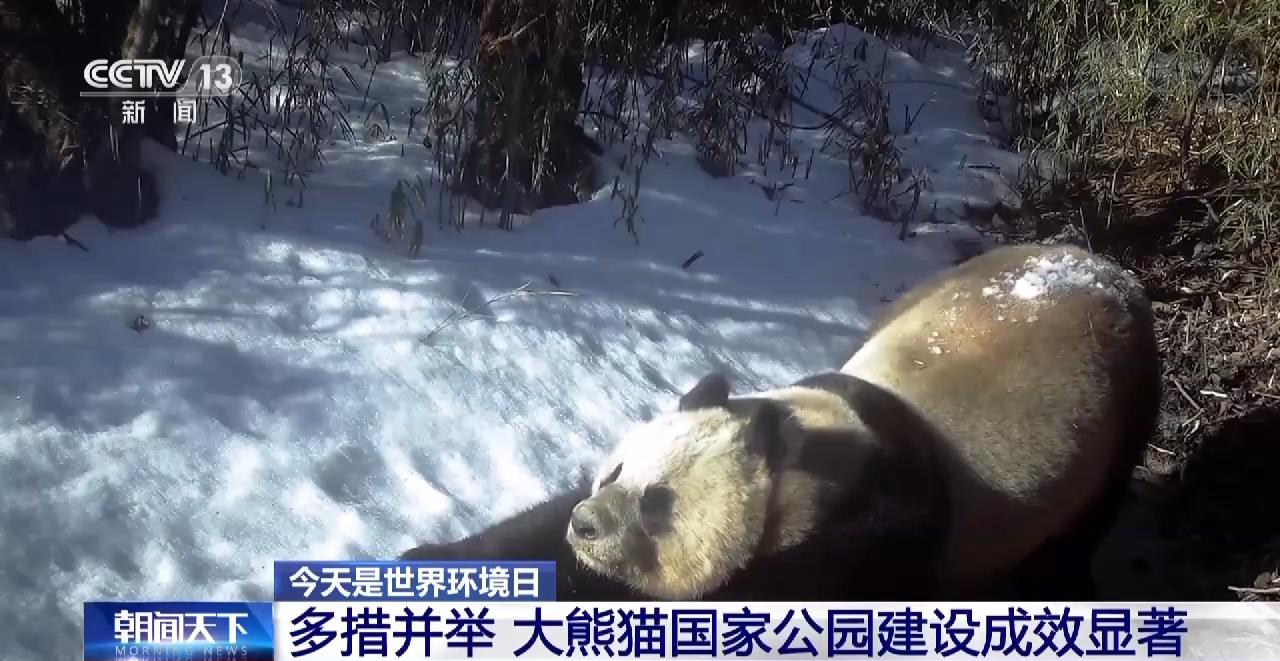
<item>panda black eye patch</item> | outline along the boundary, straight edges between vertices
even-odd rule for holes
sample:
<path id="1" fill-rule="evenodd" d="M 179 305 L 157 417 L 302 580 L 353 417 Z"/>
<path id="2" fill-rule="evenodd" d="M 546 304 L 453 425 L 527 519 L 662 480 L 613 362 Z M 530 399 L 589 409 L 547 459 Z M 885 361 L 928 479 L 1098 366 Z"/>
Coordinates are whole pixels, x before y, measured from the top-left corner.
<path id="1" fill-rule="evenodd" d="M 604 479 L 600 481 L 599 487 L 604 487 L 616 481 L 620 475 L 623 466 L 620 462 Z"/>
<path id="2" fill-rule="evenodd" d="M 639 510 L 641 523 L 646 532 L 651 535 L 660 535 L 670 531 L 672 522 L 675 497 L 675 492 L 670 487 L 660 484 L 654 484 L 646 487 L 640 499 Z"/>

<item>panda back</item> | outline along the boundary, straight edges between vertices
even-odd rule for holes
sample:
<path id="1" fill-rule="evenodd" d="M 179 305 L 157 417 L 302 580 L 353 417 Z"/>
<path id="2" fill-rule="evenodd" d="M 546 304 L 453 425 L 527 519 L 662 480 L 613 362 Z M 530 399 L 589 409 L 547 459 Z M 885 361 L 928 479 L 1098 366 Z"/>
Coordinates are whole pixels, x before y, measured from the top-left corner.
<path id="1" fill-rule="evenodd" d="M 1148 300 L 1135 278 L 1113 263 L 1073 247 L 1018 246 L 997 249 L 931 277 L 896 301 L 873 327 L 869 339 L 841 370 L 882 386 L 910 402 L 941 431 L 947 445 L 953 522 L 943 574 L 958 582 L 978 581 L 1021 560 L 1045 540 L 1069 526 L 1103 487 L 1128 444 L 1147 442 L 1133 436 L 1153 416 L 1159 396 L 1159 361 Z"/>

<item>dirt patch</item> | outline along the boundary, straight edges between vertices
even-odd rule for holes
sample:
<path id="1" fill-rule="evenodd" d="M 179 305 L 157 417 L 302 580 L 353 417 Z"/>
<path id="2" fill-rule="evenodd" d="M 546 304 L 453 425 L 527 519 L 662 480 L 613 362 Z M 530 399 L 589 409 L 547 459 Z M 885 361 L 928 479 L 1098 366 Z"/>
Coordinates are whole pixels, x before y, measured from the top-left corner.
<path id="1" fill-rule="evenodd" d="M 1265 406 L 1216 424 L 1207 432 L 1185 463 L 1178 486 L 1160 513 L 1162 535 L 1178 541 L 1179 556 L 1186 566 L 1231 579 L 1230 585 L 1260 588 L 1273 581 L 1280 552 L 1280 481 L 1276 480 L 1280 467 L 1280 406 Z M 1221 587 L 1209 584 L 1194 594 L 1215 595 L 1222 599 Z M 1280 599 L 1280 588 L 1274 594 Z"/>
<path id="2" fill-rule="evenodd" d="M 1260 407 L 1252 412 L 1220 422 L 1192 435 L 1196 445 L 1187 457 L 1176 457 L 1180 465 L 1175 474 L 1164 480 L 1135 482 L 1135 494 L 1100 553 L 1096 568 L 1103 598 L 1121 600 L 1167 600 L 1280 599 L 1280 483 L 1275 479 L 1280 463 L 1280 407 Z"/>

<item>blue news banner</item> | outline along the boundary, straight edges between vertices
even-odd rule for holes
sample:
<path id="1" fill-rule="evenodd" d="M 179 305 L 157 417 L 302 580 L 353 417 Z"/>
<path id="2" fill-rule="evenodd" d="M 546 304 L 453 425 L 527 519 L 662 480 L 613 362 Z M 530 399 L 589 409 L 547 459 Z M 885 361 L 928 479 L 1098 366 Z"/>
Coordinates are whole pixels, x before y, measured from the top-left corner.
<path id="1" fill-rule="evenodd" d="M 727 657 L 771 659 L 870 658 L 942 659 L 988 657 L 1123 659 L 1185 658 L 1212 661 L 1280 661 L 1280 603 L 763 603 L 751 602 L 577 603 L 556 601 L 553 562 L 316 562 L 276 562 L 274 602 L 90 602 L 85 604 L 85 661 L 231 661 L 373 659 L 552 659 L 566 657 L 715 659 Z"/>

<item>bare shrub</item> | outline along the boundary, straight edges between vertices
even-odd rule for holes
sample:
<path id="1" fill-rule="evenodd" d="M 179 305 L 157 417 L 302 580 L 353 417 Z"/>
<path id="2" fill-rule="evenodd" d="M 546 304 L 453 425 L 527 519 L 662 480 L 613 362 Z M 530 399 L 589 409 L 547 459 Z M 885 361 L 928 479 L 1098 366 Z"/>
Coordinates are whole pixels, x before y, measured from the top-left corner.
<path id="1" fill-rule="evenodd" d="M 623 201 L 619 219 L 637 240 L 640 218 L 636 202 L 643 170 L 661 140 L 683 133 L 696 146 L 702 165 L 715 176 L 732 175 L 748 153 L 760 164 L 778 158 L 797 174 L 804 159 L 791 151 L 789 116 L 798 80 L 812 72 L 794 71 L 781 53 L 795 29 L 819 27 L 834 19 L 860 22 L 881 33 L 921 33 L 914 2 L 829 4 L 776 0 L 769 3 L 653 3 L 636 0 L 523 0 L 519 2 L 400 0 L 329 0 L 267 9 L 248 0 L 231 0 L 223 14 L 203 16 L 192 43 L 203 54 L 227 54 L 246 62 L 246 81 L 230 100 L 215 99 L 180 139 L 179 150 L 212 163 L 224 174 L 243 173 L 246 168 L 278 168 L 268 185 L 296 188 L 287 198 L 301 202 L 307 174 L 323 164 L 324 145 L 357 136 L 369 141 L 414 141 L 427 146 L 432 160 L 418 188 L 421 208 L 433 183 L 435 223 L 461 229 L 476 209 L 465 200 L 480 201 L 479 225 L 494 211 L 498 227 L 511 228 L 511 218 L 543 207 L 582 201 L 604 186 Z M 882 156 L 859 170 L 857 188 L 867 209 L 877 211 L 902 192 L 885 183 L 904 177 L 892 162 L 891 136 L 873 134 L 886 128 L 873 114 L 888 111 L 864 99 L 868 89 L 861 82 L 829 127 L 847 151 Z M 426 78 L 421 105 L 408 109 L 408 135 L 393 135 L 392 115 L 368 93 L 376 76 L 393 58 L 416 57 Z M 250 12 L 263 12 L 272 32 L 264 53 L 241 53 L 227 27 Z M 412 214 L 381 214 L 370 225 L 388 241 L 421 235 L 421 228 L 401 225 L 428 222 L 425 206 Z M 364 56 L 359 68 L 337 62 L 337 50 Z"/>

